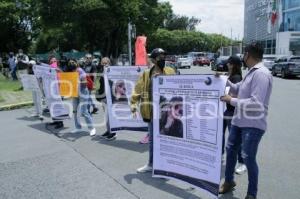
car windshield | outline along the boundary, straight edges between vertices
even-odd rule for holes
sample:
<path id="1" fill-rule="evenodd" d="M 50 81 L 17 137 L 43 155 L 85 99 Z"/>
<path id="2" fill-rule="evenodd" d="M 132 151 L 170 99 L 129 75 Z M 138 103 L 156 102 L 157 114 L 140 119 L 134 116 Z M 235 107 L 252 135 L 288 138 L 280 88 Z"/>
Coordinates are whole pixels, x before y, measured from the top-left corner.
<path id="1" fill-rule="evenodd" d="M 293 62 L 300 62 L 300 57 L 294 57 L 296 58 L 291 58 L 290 61 Z"/>

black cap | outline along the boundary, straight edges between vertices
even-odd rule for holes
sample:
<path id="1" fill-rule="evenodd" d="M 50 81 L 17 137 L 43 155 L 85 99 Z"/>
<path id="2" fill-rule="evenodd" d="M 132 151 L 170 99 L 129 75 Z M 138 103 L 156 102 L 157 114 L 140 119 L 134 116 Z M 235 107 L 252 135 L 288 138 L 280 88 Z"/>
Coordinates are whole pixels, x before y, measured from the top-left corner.
<path id="1" fill-rule="evenodd" d="M 166 55 L 166 52 L 161 48 L 156 48 L 153 50 L 152 51 L 150 55 L 150 58 L 154 59 L 160 55 L 162 55 L 160 54 Z"/>
<path id="2" fill-rule="evenodd" d="M 227 61 L 227 63 L 237 66 L 241 66 L 242 64 L 241 59 L 237 56 L 233 55 L 235 56 L 230 56 Z"/>

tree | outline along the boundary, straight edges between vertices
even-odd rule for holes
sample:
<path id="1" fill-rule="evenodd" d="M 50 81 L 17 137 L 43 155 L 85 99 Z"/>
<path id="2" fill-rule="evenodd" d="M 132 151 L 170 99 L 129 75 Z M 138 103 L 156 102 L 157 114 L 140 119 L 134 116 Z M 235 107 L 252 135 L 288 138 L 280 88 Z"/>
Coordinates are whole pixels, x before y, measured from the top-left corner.
<path id="1" fill-rule="evenodd" d="M 1 28 L 0 35 L 0 51 L 8 52 L 9 51 L 15 51 L 20 48 L 27 50 L 31 44 L 32 40 L 38 35 L 39 29 L 39 21 L 35 5 L 33 0 L 0 0 L 0 24 Z"/>
<path id="2" fill-rule="evenodd" d="M 182 30 L 191 31 L 195 31 L 196 27 L 201 21 L 201 20 L 194 17 L 190 18 L 186 16 L 173 15 L 171 18 L 166 21 L 165 28 L 169 30 Z"/>

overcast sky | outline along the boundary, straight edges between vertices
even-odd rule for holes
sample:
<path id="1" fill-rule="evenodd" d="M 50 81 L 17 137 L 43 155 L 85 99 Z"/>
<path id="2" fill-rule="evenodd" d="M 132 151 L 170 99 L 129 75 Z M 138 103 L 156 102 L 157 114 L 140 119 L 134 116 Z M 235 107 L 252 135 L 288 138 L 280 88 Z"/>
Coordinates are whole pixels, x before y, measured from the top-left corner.
<path id="1" fill-rule="evenodd" d="M 197 30 L 207 33 L 216 33 L 223 34 L 229 37 L 231 36 L 231 27 L 233 32 L 233 39 L 237 38 L 241 39 L 243 38 L 244 16 L 244 0 L 162 0 L 165 1 L 169 1 L 173 8 L 174 14 L 185 15 L 191 17 L 193 16 L 201 19 L 201 23 L 197 26 Z"/>

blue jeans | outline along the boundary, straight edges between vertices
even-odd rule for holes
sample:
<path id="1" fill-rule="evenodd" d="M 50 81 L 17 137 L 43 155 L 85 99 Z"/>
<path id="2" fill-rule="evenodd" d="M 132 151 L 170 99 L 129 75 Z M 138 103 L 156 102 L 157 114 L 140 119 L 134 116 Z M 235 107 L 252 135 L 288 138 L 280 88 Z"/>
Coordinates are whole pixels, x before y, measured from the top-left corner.
<path id="1" fill-rule="evenodd" d="M 228 127 L 228 131 L 230 135 L 230 131 L 232 124 L 231 126 L 231 121 L 233 120 L 229 119 L 224 119 L 223 122 L 223 131 L 222 146 L 222 155 L 224 154 L 225 150 L 225 135 L 227 127 Z M 238 152 L 238 163 L 244 164 L 243 159 L 241 155 L 241 147 Z"/>
<path id="2" fill-rule="evenodd" d="M 12 69 L 11 72 L 11 76 L 13 80 L 18 80 L 17 73 L 16 75 L 17 69 L 17 67 L 16 67 Z"/>
<path id="3" fill-rule="evenodd" d="M 89 94 L 88 102 L 89 102 L 88 106 L 88 110 L 90 110 L 91 105 L 93 108 L 96 108 L 96 106 L 92 98 L 92 91 L 89 90 L 88 92 Z"/>
<path id="4" fill-rule="evenodd" d="M 242 149 L 242 157 L 247 168 L 248 172 L 248 190 L 247 194 L 251 195 L 256 197 L 257 193 L 258 179 L 259 169 L 256 160 L 256 156 L 259 144 L 264 132 L 263 130 L 255 128 L 242 128 L 232 125 L 228 140 L 227 147 L 226 145 L 227 155 L 226 161 L 225 180 L 227 182 L 234 182 L 234 173 L 237 160 L 237 155 L 240 148 Z"/>
<path id="5" fill-rule="evenodd" d="M 77 129 L 81 129 L 82 127 L 80 123 L 80 121 L 78 117 L 78 113 L 85 118 L 85 119 L 87 126 L 90 130 L 94 128 L 94 127 L 91 115 L 88 111 L 88 109 L 87 107 L 89 102 L 88 101 L 88 93 L 87 89 L 82 89 L 80 94 L 79 97 L 75 98 L 73 98 L 73 102 L 74 116 L 75 126 Z"/>
<path id="6" fill-rule="evenodd" d="M 148 163 L 151 167 L 153 164 L 153 121 L 151 121 L 148 125 L 149 141 L 149 161 Z"/>

